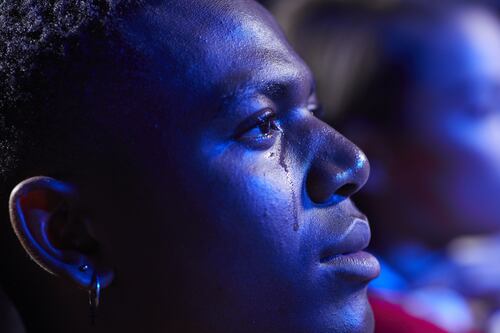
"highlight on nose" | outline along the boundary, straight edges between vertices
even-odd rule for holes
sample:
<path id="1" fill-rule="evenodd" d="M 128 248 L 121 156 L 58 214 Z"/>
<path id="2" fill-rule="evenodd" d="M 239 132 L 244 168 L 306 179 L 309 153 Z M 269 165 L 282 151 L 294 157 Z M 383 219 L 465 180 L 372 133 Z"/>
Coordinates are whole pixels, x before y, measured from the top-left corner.
<path id="1" fill-rule="evenodd" d="M 365 155 L 358 148 L 356 153 L 337 160 L 333 159 L 329 160 L 319 159 L 314 162 L 309 171 L 306 181 L 306 188 L 307 194 L 312 202 L 316 204 L 322 205 L 326 204 L 331 205 L 336 204 L 348 198 L 361 189 L 368 179 L 369 173 L 369 164 Z"/>

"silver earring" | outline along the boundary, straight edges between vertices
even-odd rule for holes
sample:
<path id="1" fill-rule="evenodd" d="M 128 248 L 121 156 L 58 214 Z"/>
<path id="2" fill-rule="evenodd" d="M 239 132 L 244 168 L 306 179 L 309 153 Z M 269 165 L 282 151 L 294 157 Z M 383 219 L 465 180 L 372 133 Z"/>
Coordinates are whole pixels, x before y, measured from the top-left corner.
<path id="1" fill-rule="evenodd" d="M 96 314 L 100 301 L 100 295 L 101 287 L 98 275 L 97 275 L 96 271 L 94 271 L 92 277 L 90 287 L 88 291 L 89 299 L 90 315 L 91 325 L 95 325 Z"/>

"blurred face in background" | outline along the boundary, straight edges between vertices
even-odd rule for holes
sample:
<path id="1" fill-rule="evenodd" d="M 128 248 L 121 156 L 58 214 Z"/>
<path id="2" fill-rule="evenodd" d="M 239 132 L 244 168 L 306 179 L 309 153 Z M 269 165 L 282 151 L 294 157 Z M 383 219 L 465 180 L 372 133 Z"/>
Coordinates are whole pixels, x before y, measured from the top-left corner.
<path id="1" fill-rule="evenodd" d="M 500 229 L 500 26 L 495 17 L 483 11 L 471 8 L 454 14 L 447 25 L 427 31 L 427 39 L 415 67 L 416 78 L 415 85 L 405 101 L 406 116 L 410 125 L 409 138 L 416 154 L 405 160 L 412 172 L 407 173 L 406 184 L 414 199 L 424 203 L 425 207 L 435 218 L 421 223 L 438 223 L 444 226 L 443 231 L 452 235 L 491 231 Z"/>

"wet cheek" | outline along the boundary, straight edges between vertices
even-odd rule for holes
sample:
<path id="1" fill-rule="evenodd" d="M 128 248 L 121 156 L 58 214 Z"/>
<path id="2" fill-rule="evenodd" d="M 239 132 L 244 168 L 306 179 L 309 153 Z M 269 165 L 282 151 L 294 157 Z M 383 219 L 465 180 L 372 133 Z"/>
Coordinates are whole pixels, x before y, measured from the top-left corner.
<path id="1" fill-rule="evenodd" d="M 252 238 L 252 248 L 266 249 L 270 261 L 280 267 L 290 258 L 296 258 L 300 240 L 300 234 L 297 230 L 296 223 L 297 207 L 294 202 L 295 198 L 291 187 L 290 180 L 293 175 L 293 166 L 287 162 L 288 173 L 284 169 L 283 163 L 286 163 L 281 157 L 281 149 L 278 145 L 266 151 L 256 152 L 237 151 L 211 163 L 209 172 L 216 176 L 216 182 L 210 185 L 213 192 L 209 199 L 214 203 L 209 206 L 217 207 L 218 227 L 226 234 L 230 233 L 232 240 L 243 239 L 240 243 Z"/>
<path id="2" fill-rule="evenodd" d="M 288 178 L 283 166 L 286 162 L 282 158 L 281 149 L 278 144 L 265 151 L 254 151 L 246 149 L 243 145 L 238 145 L 226 150 L 224 155 L 209 161 L 207 172 L 212 180 L 208 186 L 223 194 L 247 210 L 250 215 L 276 216 L 290 213 L 290 187 Z M 233 205 L 229 210 L 235 209 Z"/>

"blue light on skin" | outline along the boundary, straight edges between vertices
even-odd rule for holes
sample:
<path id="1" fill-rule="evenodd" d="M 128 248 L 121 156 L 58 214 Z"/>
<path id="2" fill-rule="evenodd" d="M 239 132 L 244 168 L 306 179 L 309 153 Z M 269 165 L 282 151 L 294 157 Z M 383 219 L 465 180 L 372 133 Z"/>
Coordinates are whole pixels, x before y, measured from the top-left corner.
<path id="1" fill-rule="evenodd" d="M 117 73 L 96 71 L 94 80 L 88 84 L 99 94 L 81 96 L 86 110 L 96 120 L 91 130 L 107 135 L 101 148 L 111 153 L 94 161 L 92 177 L 84 179 L 74 176 L 79 203 L 89 211 L 92 235 L 100 244 L 99 259 L 72 243 L 71 251 L 80 258 L 93 259 L 116 269 L 116 281 L 103 291 L 98 327 L 101 331 L 220 332 L 372 332 L 373 320 L 366 294 L 367 284 L 377 276 L 379 269 L 376 259 L 361 251 L 369 237 L 368 223 L 349 199 L 368 179 L 369 166 L 356 146 L 310 112 L 310 102 L 314 95 L 314 80 L 308 68 L 289 46 L 271 15 L 254 1 L 197 1 L 155 2 L 120 21 L 119 33 L 128 48 L 138 53 L 125 58 L 116 69 L 114 57 L 99 68 L 114 69 Z M 66 296 L 65 287 L 53 282 L 51 297 L 38 300 L 53 313 L 44 323 L 54 324 L 49 331 L 85 332 L 87 317 L 81 315 L 81 301 Z M 344 255 L 325 263 L 320 261 L 325 250 Z M 328 201 L 342 189 L 342 202 Z M 75 268 L 67 274 L 86 274 Z M 350 228 L 362 218 L 361 228 Z M 29 226 L 18 234 L 30 233 Z M 32 253 L 33 258 L 46 253 Z M 26 224 L 37 224 L 31 218 Z M 55 233 L 56 239 L 65 233 Z"/>

